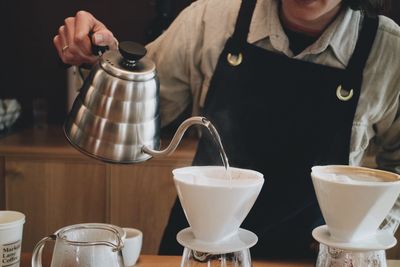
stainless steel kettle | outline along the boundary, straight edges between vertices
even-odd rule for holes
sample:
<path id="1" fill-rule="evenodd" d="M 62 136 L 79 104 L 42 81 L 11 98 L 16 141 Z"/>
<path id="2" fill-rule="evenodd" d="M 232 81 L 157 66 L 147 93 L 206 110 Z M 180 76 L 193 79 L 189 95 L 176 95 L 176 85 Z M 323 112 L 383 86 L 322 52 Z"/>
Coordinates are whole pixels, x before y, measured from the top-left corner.
<path id="1" fill-rule="evenodd" d="M 98 62 L 92 69 L 76 98 L 64 125 L 64 131 L 67 138 L 72 145 L 80 151 L 90 156 L 107 162 L 122 163 L 134 163 L 144 161 L 154 156 L 163 156 L 172 153 L 176 148 L 181 138 L 188 127 L 194 124 L 200 124 L 208 127 L 209 121 L 202 117 L 192 117 L 182 123 L 168 147 L 162 151 L 157 151 L 160 147 L 159 83 L 154 62 L 145 57 L 146 49 L 142 45 L 132 42 L 120 42 L 119 51 L 113 50 L 107 51 L 101 55 Z"/>

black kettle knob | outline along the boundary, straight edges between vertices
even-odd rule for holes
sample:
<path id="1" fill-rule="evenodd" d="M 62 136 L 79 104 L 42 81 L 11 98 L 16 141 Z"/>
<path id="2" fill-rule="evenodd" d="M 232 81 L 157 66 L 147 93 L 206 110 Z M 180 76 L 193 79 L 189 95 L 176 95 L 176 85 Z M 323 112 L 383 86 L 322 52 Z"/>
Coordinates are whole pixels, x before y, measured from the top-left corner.
<path id="1" fill-rule="evenodd" d="M 146 55 L 147 51 L 145 47 L 141 44 L 129 41 L 124 41 L 119 43 L 119 50 L 121 54 L 124 59 L 130 62 L 134 62 L 139 60 Z"/>

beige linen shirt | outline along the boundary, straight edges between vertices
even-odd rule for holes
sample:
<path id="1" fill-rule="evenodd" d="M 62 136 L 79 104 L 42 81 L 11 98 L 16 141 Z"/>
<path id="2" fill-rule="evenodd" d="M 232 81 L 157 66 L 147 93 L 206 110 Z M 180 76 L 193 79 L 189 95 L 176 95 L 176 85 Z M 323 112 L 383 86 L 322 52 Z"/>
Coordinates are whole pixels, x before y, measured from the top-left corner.
<path id="1" fill-rule="evenodd" d="M 161 118 L 164 126 L 174 119 L 193 101 L 193 115 L 200 115 L 218 59 L 227 39 L 232 35 L 241 1 L 237 0 L 198 0 L 184 10 L 167 30 L 156 40 L 148 45 L 148 54 L 156 63 L 161 85 Z M 361 93 L 352 128 L 350 155 L 350 165 L 363 165 L 367 158 L 367 152 L 372 145 L 378 168 L 400 172 L 400 111 L 399 107 L 400 87 L 400 27 L 388 18 L 380 15 L 378 32 L 364 71 Z M 258 0 L 253 16 L 248 37 L 248 42 L 268 50 L 284 54 L 292 58 L 344 69 L 347 65 L 354 50 L 363 16 L 360 12 L 347 9 L 342 11 L 315 43 L 296 56 L 290 51 L 288 39 L 283 30 L 279 19 L 278 0 Z M 400 221 L 400 200 L 388 221 Z M 282 73 L 282 79 L 289 78 L 286 73 Z M 264 80 L 269 81 L 267 72 Z M 398 227 L 396 222 L 391 227 Z"/>

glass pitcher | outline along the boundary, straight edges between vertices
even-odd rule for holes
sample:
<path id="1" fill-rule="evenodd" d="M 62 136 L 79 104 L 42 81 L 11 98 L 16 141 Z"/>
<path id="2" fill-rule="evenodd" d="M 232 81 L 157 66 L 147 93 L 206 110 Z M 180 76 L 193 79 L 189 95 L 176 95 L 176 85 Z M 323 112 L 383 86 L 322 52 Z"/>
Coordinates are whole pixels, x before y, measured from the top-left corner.
<path id="1" fill-rule="evenodd" d="M 193 250 L 189 248 L 185 247 L 184 250 L 181 262 L 181 267 L 239 267 L 252 267 L 250 252 L 248 248 L 238 251 L 229 253 L 215 254 L 200 252 Z"/>
<path id="2" fill-rule="evenodd" d="M 323 244 L 320 244 L 320 248 L 318 258 L 317 257 L 316 267 L 387 267 L 386 255 L 384 250 L 368 251 L 352 251 L 344 250 L 327 246 Z"/>
<path id="3" fill-rule="evenodd" d="M 32 258 L 32 267 L 42 267 L 42 251 L 46 242 L 51 240 L 55 242 L 51 264 L 51 267 L 70 266 L 72 267 L 77 266 L 115 267 L 130 266 L 134 264 L 125 261 L 123 256 L 125 233 L 122 228 L 109 224 L 91 223 L 86 224 L 80 224 L 67 226 L 57 231 L 54 234 L 44 238 L 35 246 Z"/>

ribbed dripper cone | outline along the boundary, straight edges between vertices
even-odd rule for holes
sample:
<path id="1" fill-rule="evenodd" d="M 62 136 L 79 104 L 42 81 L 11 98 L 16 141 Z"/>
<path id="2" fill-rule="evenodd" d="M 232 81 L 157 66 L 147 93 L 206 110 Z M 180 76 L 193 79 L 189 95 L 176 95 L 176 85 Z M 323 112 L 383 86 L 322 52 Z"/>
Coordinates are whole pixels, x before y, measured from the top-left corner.
<path id="1" fill-rule="evenodd" d="M 206 242 L 218 242 L 236 234 L 241 224 L 251 209 L 259 194 L 264 181 L 263 175 L 258 172 L 250 170 L 234 168 L 229 168 L 232 177 L 231 181 L 226 175 L 225 167 L 209 166 L 187 167 L 173 170 L 174 180 L 179 198 L 192 231 L 196 239 Z"/>
<path id="2" fill-rule="evenodd" d="M 312 168 L 311 176 L 319 204 L 324 218 L 332 238 L 340 242 L 357 242 L 370 237 L 374 235 L 394 204 L 400 193 L 400 176 L 394 173 L 360 167 L 342 166 L 317 166 Z"/>

